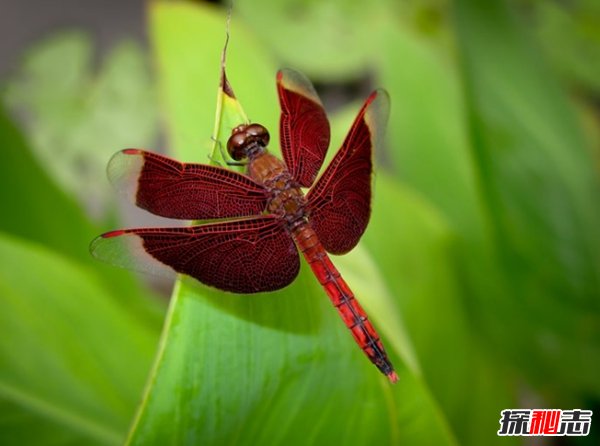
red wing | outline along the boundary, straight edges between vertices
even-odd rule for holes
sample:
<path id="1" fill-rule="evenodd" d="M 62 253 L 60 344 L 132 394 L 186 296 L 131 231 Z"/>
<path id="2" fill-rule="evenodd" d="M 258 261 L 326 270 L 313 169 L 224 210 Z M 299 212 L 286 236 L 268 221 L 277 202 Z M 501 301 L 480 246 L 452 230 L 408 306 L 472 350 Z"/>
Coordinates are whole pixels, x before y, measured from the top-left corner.
<path id="1" fill-rule="evenodd" d="M 122 192 L 138 206 L 160 216 L 171 218 L 195 220 L 249 216 L 261 214 L 265 209 L 267 201 L 267 192 L 263 187 L 247 176 L 219 167 L 200 164 L 185 164 L 157 154 L 136 149 L 127 149 L 115 154 L 111 159 L 108 166 L 108 177 L 118 191 Z"/>
<path id="2" fill-rule="evenodd" d="M 189 275 L 203 283 L 223 290 L 239 293 L 251 293 L 277 290 L 291 283 L 299 272 L 299 256 L 293 240 L 285 230 L 283 220 L 273 215 L 256 218 L 187 227 L 128 229 L 109 232 L 95 239 L 90 246 L 91 255 L 110 263 L 142 272 L 163 273 L 170 270 Z"/>
<path id="3" fill-rule="evenodd" d="M 370 215 L 372 158 L 373 147 L 377 145 L 383 133 L 389 112 L 389 96 L 384 90 L 377 90 L 370 95 L 357 116 L 342 146 L 318 181 L 307 195 L 311 224 L 326 250 L 334 254 L 344 254 L 355 246 L 366 228 Z"/>
<path id="4" fill-rule="evenodd" d="M 277 86 L 281 110 L 280 125 L 280 134 L 282 154 L 292 176 L 302 187 L 311 187 L 323 163 L 330 139 L 330 130 L 329 123 L 322 105 L 310 81 L 303 74 L 287 69 L 278 71 L 277 78 Z"/>

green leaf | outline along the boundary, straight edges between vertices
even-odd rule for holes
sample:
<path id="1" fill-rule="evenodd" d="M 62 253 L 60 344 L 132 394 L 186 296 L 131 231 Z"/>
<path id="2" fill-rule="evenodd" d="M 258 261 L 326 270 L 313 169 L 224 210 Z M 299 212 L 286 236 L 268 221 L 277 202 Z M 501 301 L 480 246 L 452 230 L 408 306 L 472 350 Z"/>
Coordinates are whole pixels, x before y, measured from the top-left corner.
<path id="1" fill-rule="evenodd" d="M 0 106 L 0 143 L 3 148 L 3 161 L 0 165 L 0 200 L 7 211 L 0 220 L 0 230 L 7 232 L 45 244 L 58 251 L 79 259 L 90 258 L 86 247 L 96 231 L 76 204 L 62 191 L 57 188 L 47 174 L 33 157 L 25 140 Z"/>
<path id="2" fill-rule="evenodd" d="M 322 289 L 305 264 L 295 283 L 274 293 L 240 296 L 205 287 L 188 278 L 180 279 L 174 291 L 160 348 L 145 396 L 131 431 L 128 444 L 229 444 L 364 444 L 368 442 L 388 444 L 426 442 L 433 444 L 454 444 L 454 438 L 436 403 L 419 375 L 417 362 L 394 301 L 366 252 L 359 250 L 340 260 L 347 281 L 360 294 L 376 325 L 380 324 L 401 379 L 397 386 L 391 386 L 364 357 L 326 298 Z M 201 88 L 196 85 L 198 74 L 188 77 L 190 63 L 186 55 L 194 53 L 198 59 L 212 24 L 217 20 L 208 8 L 182 4 L 156 3 L 152 15 L 152 30 L 163 80 L 163 97 L 177 113 L 169 119 L 176 142 L 175 151 L 182 155 L 182 133 L 193 133 L 194 115 L 185 108 L 195 109 Z M 269 83 L 274 93 L 274 74 L 256 70 L 245 74 L 243 83 Z M 242 40 L 243 53 L 252 55 L 255 66 L 267 66 L 253 39 Z M 230 78 L 243 103 L 244 95 L 230 70 Z M 212 64 L 216 66 L 219 59 L 216 50 Z M 274 104 L 270 114 L 278 113 Z M 246 109 L 253 111 L 253 105 L 246 105 Z M 229 54 L 231 64 L 235 57 Z"/>
<path id="3" fill-rule="evenodd" d="M 70 198 L 54 184 L 32 155 L 25 141 L 0 107 L 0 141 L 4 156 L 0 169 L 0 196 L 7 210 L 1 219 L 0 230 L 37 242 L 32 245 L 8 239 L 0 252 L 3 269 L 0 282 L 5 346 L 0 353 L 0 425 L 0 444 L 38 444 L 40 438 L 59 444 L 115 444 L 121 440 L 136 402 L 161 322 L 161 305 L 139 287 L 129 273 L 94 262 L 88 252 L 89 241 L 99 232 Z M 97 276 L 83 269 L 82 264 L 90 265 Z M 133 332 L 124 334 L 124 318 Z M 130 353 L 127 349 L 140 347 L 139 353 Z M 91 364 L 99 365 L 99 371 L 90 371 Z M 106 394 L 93 402 L 97 392 Z M 146 341 L 136 340 L 139 331 Z M 121 400 L 116 400 L 115 392 L 122 393 Z M 99 356 L 90 359 L 90 352 Z M 122 344 L 113 350 L 114 343 Z M 71 259 L 66 261 L 59 253 Z M 130 365 L 128 358 L 137 363 Z"/>
<path id="4" fill-rule="evenodd" d="M 600 6 L 596 0 L 580 0 L 571 4 L 563 4 L 555 2 L 536 1 L 533 6 L 535 11 L 534 24 L 542 46 L 556 71 L 576 87 L 588 89 L 592 93 L 598 94 L 600 90 Z"/>
<path id="5" fill-rule="evenodd" d="M 227 36 L 226 43 L 222 51 L 220 81 L 218 91 L 215 118 L 215 124 L 213 134 L 213 146 L 210 158 L 214 164 L 220 164 L 216 160 L 218 155 L 222 163 L 233 161 L 225 151 L 231 132 L 227 130 L 235 128 L 241 124 L 251 124 L 240 103 L 235 96 L 233 89 L 227 78 L 226 71 L 226 56 L 229 37 Z M 237 168 L 243 170 L 242 165 Z"/>
<path id="6" fill-rule="evenodd" d="M 509 369 L 493 355 L 487 354 L 485 345 L 472 338 L 461 288 L 452 265 L 458 246 L 457 240 L 443 216 L 420 196 L 395 182 L 388 175 L 380 172 L 376 178 L 372 219 L 364 237 L 365 244 L 375 258 L 389 290 L 393 290 L 415 349 L 424 380 L 448 420 L 461 444 L 494 444 L 490 432 L 497 430 L 497 419 L 488 415 L 517 404 Z M 495 437 L 498 442 L 507 443 L 510 439 Z M 383 313 L 387 317 L 393 313 L 388 310 Z"/>
<path id="7" fill-rule="evenodd" d="M 303 273 L 292 286 L 281 292 L 248 296 L 235 296 L 199 286 L 191 280 L 184 280 L 174 295 L 163 346 L 145 403 L 133 434 L 131 444 L 161 444 L 169 440 L 182 444 L 193 442 L 252 444 L 304 444 L 307 437 L 318 444 L 338 438 L 346 444 L 361 444 L 369 437 L 387 443 L 394 443 L 405 424 L 414 423 L 413 419 L 389 420 L 393 413 L 385 414 L 392 399 L 407 393 L 411 382 L 418 387 L 408 370 L 399 369 L 406 381 L 397 389 L 389 386 L 352 343 L 347 332 L 312 277 Z M 424 393 L 409 391 L 410 396 L 424 398 Z M 444 442 L 445 432 L 431 432 Z M 342 409 L 345 415 L 341 420 L 336 415 Z"/>
<path id="8" fill-rule="evenodd" d="M 0 443 L 5 444 L 26 444 L 34 439 L 61 444 L 120 444 L 141 391 L 157 338 L 157 331 L 150 329 L 115 302 L 102 284 L 92 272 L 41 246 L 0 234 L 0 261 L 3 266 L 0 272 L 0 322 L 6 335 L 0 338 Z"/>
<path id="9" fill-rule="evenodd" d="M 241 2 L 235 5 L 234 13 L 239 13 L 249 27 L 269 45 L 283 64 L 300 70 L 311 76 L 327 81 L 352 79 L 365 74 L 365 68 L 376 55 L 373 50 L 378 45 L 378 28 L 382 17 L 391 12 L 385 6 L 391 7 L 394 3 L 386 0 L 371 1 L 367 6 L 360 0 L 307 1 L 285 0 L 274 2 L 267 0 Z"/>
<path id="10" fill-rule="evenodd" d="M 150 8 L 152 24 L 151 34 L 158 62 L 161 95 L 169 142 L 169 149 L 183 161 L 208 162 L 212 146 L 213 125 L 215 121 L 215 93 L 219 84 L 221 52 L 225 41 L 226 17 L 209 6 L 198 8 L 186 3 L 167 5 L 162 2 L 155 2 Z M 275 81 L 275 66 L 258 43 L 256 37 L 238 25 L 235 18 L 231 21 L 230 40 L 227 57 L 227 77 L 235 87 L 237 99 L 253 112 L 249 117 L 251 121 L 261 123 L 271 130 L 271 140 L 278 140 L 278 120 Z M 225 128 L 220 136 L 226 140 L 233 128 Z M 201 15 L 200 29 L 198 21 Z M 185 41 L 190 37 L 194 41 Z"/>
<path id="11" fill-rule="evenodd" d="M 157 136 L 157 128 L 153 86 L 150 82 L 145 56 L 136 43 L 121 42 L 106 55 L 99 73 L 93 73 L 93 47 L 87 35 L 75 32 L 64 32 L 40 43 L 30 50 L 19 73 L 8 84 L 5 98 L 12 108 L 27 118 L 24 122 L 28 137 L 37 157 L 49 173 L 65 191 L 74 196 L 97 216 L 104 216 L 109 200 L 109 189 L 97 186 L 105 183 L 106 175 L 105 170 L 106 160 L 119 149 L 132 146 L 147 147 Z"/>
<path id="12" fill-rule="evenodd" d="M 598 176 L 571 106 L 552 73 L 523 37 L 528 35 L 502 1 L 484 5 L 471 0 L 457 1 L 456 17 L 465 81 L 471 144 L 484 199 L 485 211 L 489 218 L 497 271 L 491 273 L 486 265 L 471 273 L 479 303 L 478 313 L 479 323 L 495 340 L 495 344 L 521 368 L 537 386 L 543 386 L 554 395 L 561 394 L 569 398 L 586 391 L 600 394 L 597 377 L 600 372 L 600 306 L 597 299 L 600 286 L 600 240 L 597 235 L 600 220 Z M 495 274 L 490 288 L 487 273 Z"/>
<path id="13" fill-rule="evenodd" d="M 385 21 L 382 33 L 385 37 L 382 43 L 381 69 L 378 82 L 388 90 L 392 99 L 389 134 L 390 145 L 389 155 L 397 172 L 409 185 L 417 190 L 442 211 L 454 230 L 472 243 L 480 243 L 485 234 L 484 223 L 476 179 L 476 167 L 471 155 L 465 120 L 464 104 L 456 68 L 441 48 L 404 28 Z"/>
<path id="14" fill-rule="evenodd" d="M 489 432 L 497 431 L 497 421 L 487 415 L 515 405 L 512 377 L 499 359 L 486 353 L 486 345 L 473 340 L 469 326 L 468 309 L 462 296 L 465 292 L 452 263 L 461 262 L 458 251 L 465 249 L 463 243 L 468 242 L 473 265 L 481 266 L 483 231 L 467 137 L 464 127 L 460 91 L 451 63 L 444 60 L 442 50 L 407 30 L 387 23 L 382 30 L 387 39 L 382 46 L 381 69 L 378 84 L 388 88 L 392 100 L 388 152 L 376 154 L 376 159 L 391 159 L 406 183 L 402 186 L 389 177 L 390 163 L 377 167 L 372 217 L 363 240 L 375 259 L 388 288 L 393 290 L 415 350 L 424 380 L 447 419 L 461 444 L 491 443 Z M 333 148 L 344 137 L 360 104 L 354 104 L 336 115 L 332 129 Z"/>
<path id="15" fill-rule="evenodd" d="M 451 443 L 448 433 L 423 385 L 416 376 L 397 362 L 402 383 L 392 388 L 364 358 L 349 338 L 347 331 L 324 296 L 315 279 L 302 273 L 294 284 L 280 292 L 247 296 L 230 295 L 198 285 L 191 280 L 184 280 L 174 294 L 160 356 L 140 415 L 134 427 L 131 444 L 161 444 L 169 441 L 181 444 L 196 442 L 250 444 L 305 444 L 307 438 L 316 444 L 323 444 L 336 438 L 346 444 L 362 444 L 370 438 L 387 444 L 426 438 L 441 444 Z M 422 416 L 431 424 L 428 429 L 416 423 Z"/>
<path id="16" fill-rule="evenodd" d="M 33 156 L 27 143 L 0 106 L 0 144 L 3 148 L 4 159 L 0 166 L 0 198 L 7 210 L 0 222 L 0 230 L 37 242 L 80 262 L 92 266 L 102 277 L 122 305 L 138 312 L 141 320 L 145 320 L 153 329 L 161 324 L 164 306 L 147 290 L 143 290 L 129 272 L 99 263 L 90 256 L 88 248 L 90 241 L 100 232 L 100 228 L 95 227 L 72 199 L 59 189 Z"/>

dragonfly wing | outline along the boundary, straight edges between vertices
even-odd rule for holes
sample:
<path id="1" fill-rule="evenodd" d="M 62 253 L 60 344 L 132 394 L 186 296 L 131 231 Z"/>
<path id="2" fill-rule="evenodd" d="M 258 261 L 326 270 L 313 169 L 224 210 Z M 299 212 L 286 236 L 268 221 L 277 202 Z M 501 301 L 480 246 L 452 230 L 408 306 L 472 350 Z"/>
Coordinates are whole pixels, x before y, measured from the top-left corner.
<path id="1" fill-rule="evenodd" d="M 389 112 L 389 96 L 384 90 L 377 90 L 370 95 L 361 109 L 340 149 L 315 185 L 307 195 L 311 224 L 326 250 L 334 254 L 344 254 L 355 246 L 365 230 L 370 216 L 372 161 L 372 149 L 378 145 L 383 135 Z"/>
<path id="2" fill-rule="evenodd" d="M 251 293 L 277 290 L 291 283 L 299 272 L 299 256 L 293 240 L 285 230 L 283 221 L 278 217 L 268 215 L 262 217 L 186 227 L 128 229 L 109 232 L 100 236 L 91 243 L 90 250 L 95 257 L 113 264 L 142 272 L 160 273 L 174 271 L 191 276 L 203 283 L 227 291 L 241 293 Z"/>
<path id="3" fill-rule="evenodd" d="M 263 187 L 247 176 L 219 167 L 200 164 L 187 164 L 153 153 L 137 149 L 126 149 L 115 154 L 111 159 L 108 166 L 108 178 L 118 191 L 123 193 L 136 205 L 154 214 L 170 218 L 196 220 L 239 217 L 257 215 L 264 211 L 267 201 L 267 192 Z"/>
<path id="4" fill-rule="evenodd" d="M 330 126 L 323 107 L 314 88 L 309 80 L 302 74 L 288 69 L 278 71 L 277 78 L 277 86 L 281 110 L 280 125 L 280 132 L 281 146 L 283 157 L 293 178 L 303 187 L 311 187 L 323 163 L 330 139 Z"/>

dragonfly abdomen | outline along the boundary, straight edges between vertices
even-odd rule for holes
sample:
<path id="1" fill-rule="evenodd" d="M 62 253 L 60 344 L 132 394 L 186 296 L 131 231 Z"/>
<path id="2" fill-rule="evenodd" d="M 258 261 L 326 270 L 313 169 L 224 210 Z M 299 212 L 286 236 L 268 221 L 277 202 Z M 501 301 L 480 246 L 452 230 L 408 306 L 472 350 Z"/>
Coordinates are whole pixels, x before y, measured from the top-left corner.
<path id="1" fill-rule="evenodd" d="M 297 226 L 293 231 L 294 240 L 321 284 L 346 325 L 350 330 L 356 342 L 367 356 L 392 382 L 396 382 L 398 378 L 388 358 L 378 334 L 369 320 L 367 315 L 349 287 L 333 264 L 320 242 L 316 234 L 308 223 Z"/>

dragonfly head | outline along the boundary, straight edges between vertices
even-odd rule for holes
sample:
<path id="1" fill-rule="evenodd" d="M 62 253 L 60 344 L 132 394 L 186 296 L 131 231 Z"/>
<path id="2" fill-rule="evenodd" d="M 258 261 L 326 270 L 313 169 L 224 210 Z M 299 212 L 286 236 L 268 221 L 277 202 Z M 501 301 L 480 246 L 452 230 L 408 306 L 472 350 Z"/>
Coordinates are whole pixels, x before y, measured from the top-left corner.
<path id="1" fill-rule="evenodd" d="M 234 160 L 239 161 L 256 153 L 261 151 L 268 145 L 270 137 L 266 128 L 259 124 L 254 123 L 252 124 L 243 124 L 234 128 L 230 137 L 227 143 L 227 148 L 230 155 Z"/>

